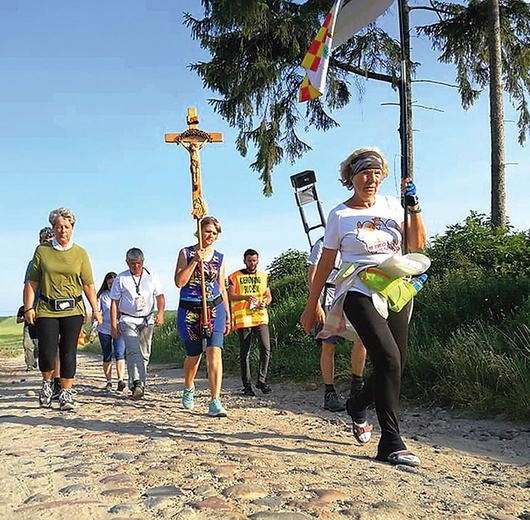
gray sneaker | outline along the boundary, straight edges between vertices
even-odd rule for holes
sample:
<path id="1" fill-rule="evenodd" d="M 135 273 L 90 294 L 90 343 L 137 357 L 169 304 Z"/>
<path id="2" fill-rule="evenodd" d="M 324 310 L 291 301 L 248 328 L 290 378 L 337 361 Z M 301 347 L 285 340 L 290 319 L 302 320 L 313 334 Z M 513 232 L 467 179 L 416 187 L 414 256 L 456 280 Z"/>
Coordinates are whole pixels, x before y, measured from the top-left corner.
<path id="1" fill-rule="evenodd" d="M 41 407 L 47 407 L 47 408 L 51 407 L 52 395 L 53 395 L 52 380 L 43 380 L 41 390 L 39 396 L 39 403 Z"/>
<path id="2" fill-rule="evenodd" d="M 340 412 L 346 409 L 345 403 L 340 399 L 336 392 L 326 392 L 324 399 L 324 409 L 334 412 Z"/>
<path id="3" fill-rule="evenodd" d="M 133 400 L 139 400 L 143 398 L 144 396 L 144 389 L 140 381 L 139 380 L 133 382 L 132 396 Z"/>
<path id="4" fill-rule="evenodd" d="M 60 411 L 66 411 L 73 410 L 74 406 L 71 389 L 62 389 L 59 398 Z"/>

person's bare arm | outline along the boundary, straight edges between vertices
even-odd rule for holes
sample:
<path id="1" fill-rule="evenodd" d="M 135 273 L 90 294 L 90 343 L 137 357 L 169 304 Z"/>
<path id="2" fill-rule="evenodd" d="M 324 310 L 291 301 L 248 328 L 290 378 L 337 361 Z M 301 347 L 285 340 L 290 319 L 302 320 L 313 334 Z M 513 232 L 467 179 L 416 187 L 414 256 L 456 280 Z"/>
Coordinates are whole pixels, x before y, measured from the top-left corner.
<path id="1" fill-rule="evenodd" d="M 23 295 L 24 311 L 24 315 L 25 321 L 31 325 L 35 324 L 36 315 L 34 307 L 35 300 L 35 296 L 37 292 L 39 287 L 39 283 L 34 281 L 29 280 L 25 283 Z"/>
<path id="2" fill-rule="evenodd" d="M 326 282 L 334 266 L 337 250 L 323 248 L 322 254 L 319 260 L 311 285 L 309 297 L 305 308 L 301 316 L 300 321 L 305 331 L 309 333 L 317 322 L 323 323 L 325 319 L 325 314 L 320 303 L 320 296 Z"/>
<path id="3" fill-rule="evenodd" d="M 199 263 L 202 257 L 201 250 L 197 250 L 192 260 L 188 263 L 185 252 L 185 249 L 182 249 L 179 253 L 175 269 L 174 280 L 175 284 L 179 289 L 186 285 L 189 281 L 193 272 Z"/>
<path id="4" fill-rule="evenodd" d="M 114 339 L 118 339 L 120 336 L 118 325 L 118 300 L 111 300 L 110 312 L 110 316 L 111 334 Z"/>
<path id="5" fill-rule="evenodd" d="M 156 296 L 157 312 L 154 320 L 155 326 L 159 326 L 163 325 L 164 321 L 165 298 L 166 297 L 162 294 Z"/>
<path id="6" fill-rule="evenodd" d="M 96 321 L 100 326 L 103 320 L 101 309 L 100 309 L 94 284 L 83 285 L 83 291 L 86 297 L 87 298 L 92 309 L 92 322 Z"/>

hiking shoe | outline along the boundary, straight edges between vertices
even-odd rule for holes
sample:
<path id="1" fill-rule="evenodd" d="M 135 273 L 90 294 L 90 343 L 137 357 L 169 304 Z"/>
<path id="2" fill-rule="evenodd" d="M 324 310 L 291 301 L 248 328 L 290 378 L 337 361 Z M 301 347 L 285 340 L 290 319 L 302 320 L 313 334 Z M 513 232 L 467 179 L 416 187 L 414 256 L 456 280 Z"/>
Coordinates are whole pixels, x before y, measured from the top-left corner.
<path id="1" fill-rule="evenodd" d="M 140 381 L 134 381 L 133 383 L 132 396 L 133 400 L 140 400 L 144 395 L 144 389 Z"/>
<path id="2" fill-rule="evenodd" d="M 41 390 L 39 396 L 39 403 L 41 407 L 51 407 L 51 404 L 53 392 L 52 381 L 48 380 L 43 380 Z"/>
<path id="3" fill-rule="evenodd" d="M 61 385 L 60 378 L 54 378 L 52 386 L 52 400 L 59 400 L 59 397 L 62 389 Z"/>
<path id="4" fill-rule="evenodd" d="M 123 380 L 119 380 L 117 386 L 117 392 L 121 392 L 126 388 L 126 384 Z"/>
<path id="5" fill-rule="evenodd" d="M 214 399 L 210 401 L 208 415 L 212 417 L 226 417 L 227 413 L 222 404 L 220 400 L 221 399 Z"/>
<path id="6" fill-rule="evenodd" d="M 256 385 L 257 388 L 263 392 L 261 393 L 268 394 L 272 392 L 272 389 L 267 383 L 258 381 Z"/>
<path id="7" fill-rule="evenodd" d="M 249 396 L 254 396 L 256 395 L 251 385 L 245 385 L 243 389 L 243 394 Z"/>
<path id="8" fill-rule="evenodd" d="M 326 392 L 324 398 L 324 409 L 333 412 L 338 412 L 345 411 L 346 407 L 343 401 L 339 397 L 336 392 Z"/>
<path id="9" fill-rule="evenodd" d="M 182 403 L 184 407 L 185 408 L 190 410 L 194 408 L 194 397 L 195 387 L 189 388 L 191 389 L 185 388 L 184 390 L 182 398 Z"/>
<path id="10" fill-rule="evenodd" d="M 71 389 L 62 389 L 59 398 L 60 411 L 66 411 L 73 410 L 74 406 Z"/>
<path id="11" fill-rule="evenodd" d="M 104 391 L 107 393 L 110 393 L 112 390 L 112 384 L 109 380 L 106 384 Z"/>
<path id="12" fill-rule="evenodd" d="M 364 386 L 364 380 L 362 376 L 352 376 L 352 379 L 350 387 L 350 397 L 353 397 L 358 395 L 363 388 Z"/>

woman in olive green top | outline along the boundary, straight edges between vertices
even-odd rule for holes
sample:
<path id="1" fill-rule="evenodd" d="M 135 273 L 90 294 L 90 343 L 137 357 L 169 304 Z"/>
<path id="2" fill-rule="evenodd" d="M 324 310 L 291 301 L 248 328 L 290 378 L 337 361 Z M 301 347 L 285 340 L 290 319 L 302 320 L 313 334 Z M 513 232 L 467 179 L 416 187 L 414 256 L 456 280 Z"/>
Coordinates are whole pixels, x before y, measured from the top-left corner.
<path id="1" fill-rule="evenodd" d="M 59 398 L 60 410 L 73 410 L 72 389 L 76 368 L 77 341 L 86 313 L 82 294 L 84 293 L 92 308 L 92 320 L 101 324 L 102 316 L 98 305 L 92 270 L 88 255 L 85 250 L 73 242 L 72 237 L 75 217 L 71 211 L 65 208 L 59 208 L 50 213 L 49 220 L 54 232 L 54 237 L 51 242 L 38 246 L 35 251 L 24 290 L 24 308 L 25 318 L 28 323 L 36 325 L 39 342 L 39 367 L 42 373 L 43 379 L 39 400 L 41 406 L 50 408 L 52 399 L 52 378 L 58 345 L 61 370 L 61 392 Z M 40 294 L 36 308 L 32 308 L 38 289 Z"/>

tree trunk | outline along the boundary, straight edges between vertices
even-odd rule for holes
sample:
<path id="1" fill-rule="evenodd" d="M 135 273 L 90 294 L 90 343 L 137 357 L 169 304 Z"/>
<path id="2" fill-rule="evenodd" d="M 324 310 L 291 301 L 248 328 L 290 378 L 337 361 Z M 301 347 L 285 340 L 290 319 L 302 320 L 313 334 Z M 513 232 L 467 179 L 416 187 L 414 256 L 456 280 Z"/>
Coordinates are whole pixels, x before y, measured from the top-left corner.
<path id="1" fill-rule="evenodd" d="M 505 167 L 504 120 L 502 74 L 501 45 L 500 12 L 499 0 L 489 0 L 488 6 L 489 26 L 489 52 L 490 58 L 489 62 L 490 110 L 491 169 L 491 222 L 494 227 L 506 227 L 506 200 Z"/>

